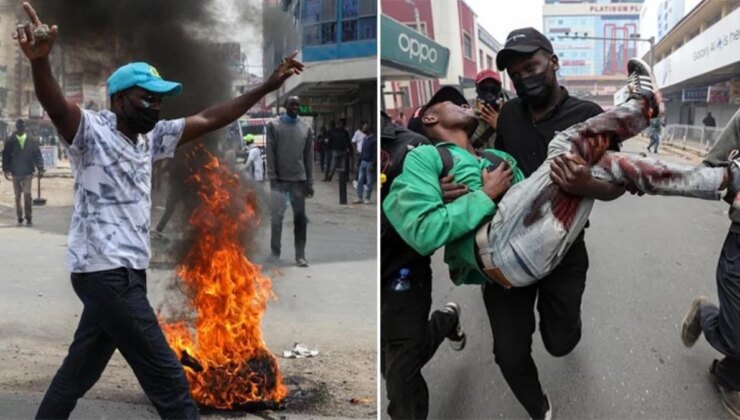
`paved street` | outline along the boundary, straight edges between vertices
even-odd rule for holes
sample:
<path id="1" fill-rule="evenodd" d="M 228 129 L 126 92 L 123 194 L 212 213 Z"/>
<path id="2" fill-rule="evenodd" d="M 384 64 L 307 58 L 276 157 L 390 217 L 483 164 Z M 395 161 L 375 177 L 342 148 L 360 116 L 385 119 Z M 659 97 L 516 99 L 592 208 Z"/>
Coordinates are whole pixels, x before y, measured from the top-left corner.
<path id="1" fill-rule="evenodd" d="M 729 226 L 726 204 L 679 198 L 626 196 L 612 203 L 596 203 L 586 238 L 590 260 L 590 268 L 583 306 L 583 338 L 575 350 L 564 358 L 554 358 L 545 351 L 538 331 L 534 337 L 533 352 L 544 388 L 551 398 L 555 418 L 728 418 L 707 375 L 711 360 L 719 356 L 702 337 L 692 350 L 684 348 L 678 335 L 681 319 L 690 300 L 699 293 L 706 294 L 716 301 L 715 271 L 718 255 Z M 491 333 L 479 287 L 453 287 L 440 254 L 435 255 L 434 301 L 436 308 L 451 300 L 461 303 L 464 327 L 468 335 L 467 348 L 456 354 L 445 342 L 424 370 L 430 389 L 430 418 L 525 418 L 527 414 L 510 391 L 493 359 Z M 644 151 L 645 142 L 633 140 L 626 144 L 625 152 Z M 387 399 L 383 388 L 382 412 L 386 416 Z M 673 160 L 690 163 L 674 156 Z M 662 149 L 660 157 L 668 157 Z"/>
<path id="2" fill-rule="evenodd" d="M 276 355 L 301 343 L 321 351 L 314 359 L 278 359 L 291 393 L 285 410 L 261 414 L 266 418 L 285 416 L 296 418 L 328 416 L 345 417 L 374 417 L 376 413 L 376 333 L 377 281 L 375 204 L 338 206 L 337 183 L 316 182 L 316 197 L 307 201 L 309 219 L 307 257 L 312 265 L 306 269 L 293 267 L 292 214 L 287 212 L 283 234 L 284 264 L 276 269 L 264 268 L 274 280 L 275 301 L 270 302 L 263 323 L 263 333 L 268 346 Z M 16 227 L 10 182 L 0 182 L 0 285 L 3 291 L 0 295 L 0 401 L 0 418 L 31 418 L 56 369 L 63 359 L 77 323 L 81 305 L 70 284 L 65 262 L 66 231 L 69 224 L 72 178 L 43 179 L 42 195 L 50 201 L 46 206 L 34 208 L 34 228 Z M 157 418 L 123 358 L 117 352 L 101 379 L 79 405 L 74 418 Z M 149 271 L 149 295 L 155 309 L 165 297 L 163 284 L 174 275 L 165 264 Z M 268 229 L 262 229 L 258 236 L 254 260 L 264 261 L 269 241 Z M 153 222 L 162 214 L 162 199 L 155 199 Z M 270 225 L 268 215 L 263 217 L 263 224 Z M 230 419 L 241 415 L 237 413 L 227 415 Z M 154 242 L 155 254 L 161 247 Z M 217 412 L 208 417 L 220 417 Z"/>

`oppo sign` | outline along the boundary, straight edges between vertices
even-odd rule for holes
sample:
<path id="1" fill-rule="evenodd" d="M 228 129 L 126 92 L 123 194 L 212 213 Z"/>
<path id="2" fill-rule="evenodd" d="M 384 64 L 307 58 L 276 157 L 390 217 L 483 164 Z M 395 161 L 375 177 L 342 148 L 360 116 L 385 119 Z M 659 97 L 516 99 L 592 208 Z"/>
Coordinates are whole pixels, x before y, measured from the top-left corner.
<path id="1" fill-rule="evenodd" d="M 398 41 L 398 45 L 402 52 L 407 53 L 409 57 L 409 59 L 416 60 L 420 63 L 428 62 L 434 64 L 437 60 L 438 56 L 436 48 L 430 46 L 424 43 L 419 42 L 419 40 L 409 36 L 403 32 L 399 34 Z"/>

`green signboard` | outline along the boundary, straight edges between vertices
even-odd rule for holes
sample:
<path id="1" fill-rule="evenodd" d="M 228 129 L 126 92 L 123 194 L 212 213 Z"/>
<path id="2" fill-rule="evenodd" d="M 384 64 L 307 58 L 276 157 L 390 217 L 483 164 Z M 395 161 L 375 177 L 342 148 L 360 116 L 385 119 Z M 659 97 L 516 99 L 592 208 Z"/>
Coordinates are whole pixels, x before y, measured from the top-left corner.
<path id="1" fill-rule="evenodd" d="M 381 15 L 381 64 L 424 77 L 437 78 L 446 78 L 449 59 L 449 50 L 428 37 L 385 15 Z"/>
<path id="2" fill-rule="evenodd" d="M 303 104 L 299 106 L 299 114 L 302 115 L 306 115 L 311 113 L 311 109 L 310 105 L 304 104 Z"/>

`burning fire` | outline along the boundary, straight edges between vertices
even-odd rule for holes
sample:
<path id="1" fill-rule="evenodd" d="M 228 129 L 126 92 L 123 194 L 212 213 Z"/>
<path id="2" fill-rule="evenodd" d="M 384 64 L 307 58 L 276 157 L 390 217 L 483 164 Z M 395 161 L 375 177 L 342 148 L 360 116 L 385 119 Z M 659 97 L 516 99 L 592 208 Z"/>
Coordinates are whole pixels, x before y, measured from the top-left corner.
<path id="1" fill-rule="evenodd" d="M 191 179 L 197 187 L 200 200 L 189 221 L 196 238 L 186 253 L 182 264 L 177 267 L 177 274 L 185 286 L 189 305 L 197 314 L 194 327 L 183 321 L 162 324 L 170 346 L 183 361 L 193 396 L 199 404 L 220 409 L 231 409 L 241 405 L 258 402 L 281 402 L 287 394 L 276 360 L 267 348 L 261 335 L 260 324 L 269 298 L 273 296 L 270 279 L 262 274 L 259 267 L 246 258 L 242 238 L 259 224 L 255 194 L 240 184 L 239 179 L 203 148 L 197 152 L 208 157 L 208 161 Z"/>

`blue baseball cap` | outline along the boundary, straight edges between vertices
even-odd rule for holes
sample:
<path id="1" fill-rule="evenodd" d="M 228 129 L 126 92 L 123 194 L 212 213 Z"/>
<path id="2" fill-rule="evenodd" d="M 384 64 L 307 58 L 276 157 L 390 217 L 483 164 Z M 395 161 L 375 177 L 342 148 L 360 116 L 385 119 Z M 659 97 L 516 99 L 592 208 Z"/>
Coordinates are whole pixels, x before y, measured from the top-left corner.
<path id="1" fill-rule="evenodd" d="M 107 82 L 108 96 L 124 90 L 136 86 L 149 91 L 169 96 L 175 96 L 180 94 L 182 90 L 182 84 L 175 82 L 167 81 L 162 78 L 155 67 L 145 62 L 130 63 L 119 68 L 108 78 Z"/>

